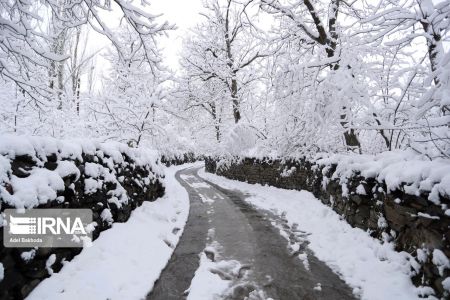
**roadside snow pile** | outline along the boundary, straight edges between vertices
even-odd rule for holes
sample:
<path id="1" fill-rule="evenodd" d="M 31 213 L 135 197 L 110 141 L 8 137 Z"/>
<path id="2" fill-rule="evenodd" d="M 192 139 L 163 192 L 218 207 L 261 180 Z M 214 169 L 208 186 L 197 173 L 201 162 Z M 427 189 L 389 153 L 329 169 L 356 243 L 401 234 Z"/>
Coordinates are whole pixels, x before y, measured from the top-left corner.
<path id="1" fill-rule="evenodd" d="M 92 194 L 103 188 L 108 184 L 116 186 L 115 190 L 110 191 L 110 200 L 116 203 L 119 207 L 128 201 L 128 196 L 122 184 L 120 176 L 116 176 L 122 169 L 140 167 L 147 170 L 148 175 L 136 184 L 143 186 L 152 182 L 163 175 L 162 170 L 158 162 L 158 155 L 156 151 L 131 148 L 122 143 L 108 142 L 103 143 L 92 140 L 60 140 L 52 138 L 17 136 L 4 135 L 0 137 L 0 200 L 9 207 L 26 208 L 32 208 L 53 201 L 64 202 L 64 198 L 59 197 L 58 193 L 64 190 L 67 183 L 65 178 L 72 177 L 75 182 L 80 178 L 80 169 L 85 172 L 86 178 L 83 183 L 87 194 Z M 87 162 L 82 168 L 78 168 L 83 162 Z"/>
<path id="2" fill-rule="evenodd" d="M 178 242 L 188 217 L 189 205 L 189 200 L 187 192 L 175 179 L 175 172 L 183 167 L 167 167 L 165 180 L 166 192 L 165 196 L 153 202 L 145 202 L 133 211 L 129 220 L 124 223 L 114 223 L 112 228 L 102 233 L 98 239 L 94 241 L 92 247 L 83 249 L 81 253 L 68 263 L 57 273 L 46 279 L 35 288 L 27 299 L 107 299 L 144 299 L 151 290 L 155 281 L 159 278 L 161 272 L 170 258 L 175 246 Z"/>
<path id="3" fill-rule="evenodd" d="M 450 160 L 446 159 L 436 159 L 431 161 L 423 155 L 419 155 L 411 150 L 405 151 L 396 150 L 381 153 L 376 155 L 336 154 L 325 156 L 319 154 L 314 160 L 317 165 L 322 166 L 327 166 L 336 165 L 336 170 L 333 172 L 332 179 L 339 178 L 342 184 L 346 183 L 348 179 L 352 177 L 357 173 L 366 178 L 374 178 L 379 182 L 384 182 L 389 192 L 403 187 L 405 192 L 409 194 L 418 196 L 423 192 L 429 193 L 428 200 L 437 205 L 441 204 L 440 197 L 450 198 Z M 323 172 L 327 171 L 325 168 Z"/>
<path id="4" fill-rule="evenodd" d="M 210 173 L 206 173 L 202 170 L 199 175 L 225 188 L 232 189 L 238 189 L 250 195 L 246 200 L 260 208 L 272 211 L 287 220 L 290 227 L 297 227 L 303 231 L 307 232 L 306 238 L 309 242 L 309 247 L 319 259 L 323 261 L 334 271 L 342 277 L 344 281 L 352 287 L 354 294 L 364 299 L 418 299 L 420 295 L 426 295 L 433 292 L 431 288 L 423 287 L 418 288 L 413 285 L 410 278 L 411 270 L 417 267 L 417 263 L 411 255 L 405 252 L 396 252 L 392 243 L 382 242 L 372 237 L 366 232 L 358 228 L 353 228 L 334 211 L 308 192 L 302 191 L 287 190 L 230 180 Z"/>
<path id="5" fill-rule="evenodd" d="M 202 252 L 200 255 L 200 263 L 199 267 L 196 271 L 191 283 L 187 300 L 210 299 L 222 299 L 225 292 L 229 287 L 231 281 L 223 278 L 216 272 L 210 271 L 216 269 L 216 263 L 207 258 L 206 254 Z M 236 267 L 239 262 L 233 261 L 232 267 Z"/>
<path id="6" fill-rule="evenodd" d="M 195 273 L 190 286 L 186 293 L 188 293 L 187 300 L 214 300 L 227 299 L 272 300 L 272 298 L 268 298 L 262 289 L 249 279 L 250 272 L 248 265 L 242 265 L 239 261 L 231 259 L 224 259 L 221 254 L 222 247 L 219 242 L 214 240 L 215 230 L 209 228 L 208 235 L 208 240 L 207 247 L 200 254 L 200 263 L 198 268 Z"/>

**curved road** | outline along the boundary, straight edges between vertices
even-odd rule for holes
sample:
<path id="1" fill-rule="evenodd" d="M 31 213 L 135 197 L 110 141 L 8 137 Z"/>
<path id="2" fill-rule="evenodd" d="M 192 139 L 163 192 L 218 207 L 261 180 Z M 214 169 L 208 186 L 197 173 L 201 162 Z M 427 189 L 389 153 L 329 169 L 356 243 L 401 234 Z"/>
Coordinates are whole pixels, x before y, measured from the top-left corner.
<path id="1" fill-rule="evenodd" d="M 198 176 L 198 168 L 190 168 L 179 171 L 176 175 L 177 179 L 189 193 L 190 203 L 190 214 L 182 236 L 171 259 L 147 299 L 154 300 L 174 300 L 185 299 L 192 280 L 199 265 L 199 254 L 205 251 L 210 261 L 238 261 L 242 267 L 237 274 L 218 274 L 223 278 L 230 281 L 232 289 L 223 299 L 245 299 L 253 291 L 251 299 L 280 299 L 284 300 L 307 299 L 354 299 L 350 288 L 327 266 L 316 258 L 307 247 L 305 233 L 297 229 L 290 229 L 284 221 L 265 211 L 259 210 L 244 201 L 245 195 L 237 191 L 224 189 Z M 298 257 L 299 251 L 294 252 L 288 248 L 288 242 L 301 243 L 300 251 L 308 253 L 309 266 L 305 266 Z M 204 249 L 209 245 L 220 245 L 218 254 Z M 289 234 L 287 238 L 280 236 L 280 227 Z"/>

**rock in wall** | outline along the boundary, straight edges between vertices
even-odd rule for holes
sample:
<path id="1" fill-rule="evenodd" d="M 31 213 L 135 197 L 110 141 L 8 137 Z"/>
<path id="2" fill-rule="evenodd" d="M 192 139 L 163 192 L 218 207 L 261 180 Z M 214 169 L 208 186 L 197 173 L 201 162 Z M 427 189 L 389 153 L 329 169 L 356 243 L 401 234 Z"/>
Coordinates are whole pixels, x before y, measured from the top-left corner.
<path id="1" fill-rule="evenodd" d="M 335 176 L 338 164 L 323 165 L 314 161 L 309 161 L 305 159 L 271 159 L 239 158 L 223 160 L 208 156 L 205 160 L 206 171 L 232 179 L 252 183 L 264 184 L 287 189 L 306 190 L 311 192 L 326 205 L 330 206 L 351 225 L 368 231 L 374 237 L 384 241 L 394 241 L 397 251 L 405 251 L 413 255 L 417 262 L 412 271 L 412 280 L 416 286 L 430 286 L 434 289 L 437 296 L 448 297 L 450 293 L 445 288 L 450 282 L 450 266 L 448 258 L 450 257 L 450 217 L 449 213 L 450 199 L 442 195 L 439 196 L 439 205 L 429 200 L 429 193 L 423 191 L 414 195 L 407 193 L 408 185 L 403 183 L 393 190 L 389 189 L 383 180 L 377 180 L 375 176 L 366 178 L 357 172 L 351 174 L 343 184 L 342 178 Z"/>
<path id="2" fill-rule="evenodd" d="M 101 232 L 111 227 L 113 222 L 124 222 L 128 220 L 133 209 L 139 206 L 145 201 L 152 201 L 164 194 L 164 187 L 162 182 L 163 174 L 157 153 L 149 150 L 132 149 L 123 144 L 115 143 L 100 143 L 89 141 L 65 141 L 41 138 L 0 136 L 0 211 L 10 208 L 90 208 L 93 213 L 93 221 L 97 224 L 93 233 L 93 239 L 97 238 Z M 69 261 L 80 252 L 82 248 L 5 248 L 3 244 L 3 220 L 0 214 L 0 261 L 4 275 L 0 283 L 0 299 L 22 299 L 28 295 L 35 286 L 50 275 L 46 264 L 50 257 L 55 260 L 51 267 L 54 272 L 58 272 L 63 266 L 63 261 Z M 43 186 L 43 182 L 49 185 Z"/>

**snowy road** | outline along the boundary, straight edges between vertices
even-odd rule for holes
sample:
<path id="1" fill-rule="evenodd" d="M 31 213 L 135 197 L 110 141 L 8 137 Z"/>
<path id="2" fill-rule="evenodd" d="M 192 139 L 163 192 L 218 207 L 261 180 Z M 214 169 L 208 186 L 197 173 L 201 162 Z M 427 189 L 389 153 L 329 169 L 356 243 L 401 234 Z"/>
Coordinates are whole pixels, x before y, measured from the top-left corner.
<path id="1" fill-rule="evenodd" d="M 188 191 L 191 204 L 189 218 L 179 243 L 169 263 L 147 298 L 152 300 L 161 299 L 181 299 L 185 298 L 194 300 L 211 299 L 271 299 L 353 299 L 351 289 L 327 266 L 316 258 L 302 241 L 306 233 L 296 229 L 292 230 L 288 229 L 283 220 L 268 212 L 256 209 L 244 201 L 245 195 L 237 191 L 226 190 L 199 177 L 197 173 L 200 168 L 188 168 L 177 173 L 176 178 Z M 300 249 L 293 251 L 288 249 L 288 241 L 300 243 Z M 304 264 L 298 257 L 299 252 L 308 253 L 308 265 Z M 287 238 L 280 235 L 280 226 L 290 233 Z"/>

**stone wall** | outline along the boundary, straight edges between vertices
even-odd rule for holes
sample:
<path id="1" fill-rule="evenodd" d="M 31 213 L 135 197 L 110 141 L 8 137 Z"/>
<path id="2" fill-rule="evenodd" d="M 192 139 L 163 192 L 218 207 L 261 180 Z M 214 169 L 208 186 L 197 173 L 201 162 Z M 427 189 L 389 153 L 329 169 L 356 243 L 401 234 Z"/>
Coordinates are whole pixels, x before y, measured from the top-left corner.
<path id="1" fill-rule="evenodd" d="M 112 222 L 124 222 L 128 220 L 133 209 L 141 205 L 144 201 L 152 201 L 164 194 L 164 187 L 162 183 L 162 173 L 158 170 L 159 162 L 154 160 L 147 152 L 141 155 L 132 155 L 136 150 L 128 149 L 121 146 L 109 151 L 110 147 L 100 147 L 96 144 L 90 144 L 90 151 L 80 150 L 78 154 L 74 152 L 67 156 L 61 149 L 53 151 L 45 151 L 43 156 L 41 148 L 37 147 L 35 153 L 22 155 L 12 154 L 7 146 L 0 150 L 0 157 L 8 168 L 7 172 L 0 174 L 0 205 L 0 211 L 17 206 L 12 204 L 11 200 L 17 192 L 18 186 L 14 186 L 14 179 L 21 178 L 27 179 L 38 169 L 45 169 L 51 171 L 58 170 L 58 166 L 65 164 L 73 164 L 73 170 L 60 176 L 64 183 L 63 188 L 56 191 L 56 199 L 50 199 L 45 203 L 33 207 L 36 208 L 88 208 L 93 210 L 93 219 L 97 224 L 92 238 L 97 239 L 101 232 L 111 227 Z M 0 262 L 4 269 L 4 278 L 0 282 L 0 299 L 24 299 L 38 283 L 50 276 L 46 267 L 46 262 L 52 253 L 56 255 L 56 262 L 50 267 L 57 273 L 62 267 L 63 260 L 69 261 L 80 252 L 82 248 L 41 248 L 37 249 L 15 248 L 4 248 L 3 243 L 3 227 L 0 227 Z M 28 252 L 32 259 L 26 261 L 22 256 L 23 252 Z M 105 210 L 109 211 L 109 219 L 101 215 Z M 93 182 L 97 182 L 97 188 L 88 187 Z M 147 161 L 154 161 L 148 165 Z M 5 180 L 1 175 L 7 176 Z"/>
<path id="2" fill-rule="evenodd" d="M 411 195 L 406 193 L 403 185 L 393 191 L 388 191 L 385 182 L 379 182 L 373 178 L 365 178 L 357 174 L 351 176 L 344 187 L 338 178 L 332 179 L 337 166 L 333 165 L 325 167 L 303 159 L 297 160 L 280 160 L 245 158 L 224 162 L 217 158 L 206 158 L 205 163 L 206 171 L 232 179 L 252 183 L 264 184 L 287 189 L 306 190 L 311 192 L 326 205 L 330 206 L 351 225 L 368 231 L 372 236 L 381 240 L 391 240 L 395 242 L 396 250 L 408 252 L 415 257 L 418 263 L 413 271 L 412 280 L 416 286 L 432 286 L 437 296 L 448 297 L 450 293 L 444 289 L 442 281 L 450 276 L 448 260 L 450 256 L 450 216 L 445 213 L 445 208 L 450 207 L 450 198 L 441 198 L 441 205 L 436 205 L 429 201 L 427 194 Z"/>
<path id="3" fill-rule="evenodd" d="M 202 160 L 203 157 L 201 157 L 191 152 L 187 152 L 179 155 L 162 155 L 161 158 L 161 163 L 162 163 L 167 166 L 175 165 L 179 165 L 187 163 L 192 163 L 197 161 Z"/>

